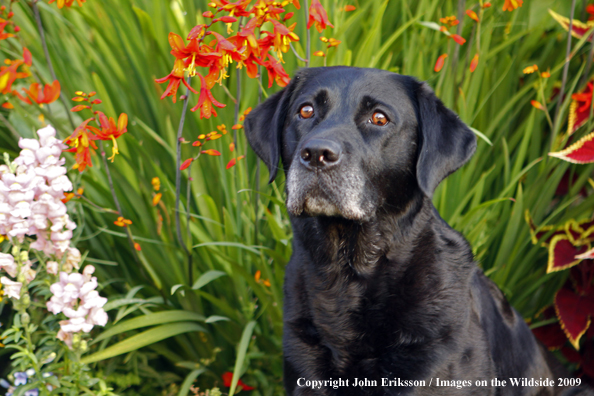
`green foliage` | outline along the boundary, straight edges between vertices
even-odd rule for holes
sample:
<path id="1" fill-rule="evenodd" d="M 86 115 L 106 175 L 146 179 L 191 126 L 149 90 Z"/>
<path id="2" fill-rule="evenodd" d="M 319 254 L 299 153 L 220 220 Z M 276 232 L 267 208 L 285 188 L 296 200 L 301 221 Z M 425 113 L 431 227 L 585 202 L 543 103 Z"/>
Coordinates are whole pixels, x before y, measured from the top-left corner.
<path id="1" fill-rule="evenodd" d="M 282 395 L 282 291 L 284 268 L 290 257 L 292 233 L 283 203 L 284 175 L 268 186 L 268 176 L 238 131 L 236 152 L 248 156 L 231 169 L 224 168 L 233 155 L 228 149 L 231 133 L 207 145 L 223 153 L 220 157 L 201 156 L 182 178 L 181 225 L 186 246 L 191 246 L 193 279 L 189 279 L 188 261 L 175 236 L 176 131 L 183 105 L 159 99 L 163 88 L 153 82 L 169 73 L 173 62 L 166 36 L 173 31 L 184 37 L 195 24 L 202 23 L 207 0 L 101 0 L 64 10 L 39 2 L 52 60 L 67 99 L 77 91 L 96 91 L 103 103 L 96 108 L 112 116 L 124 112 L 130 116 L 128 131 L 119 141 L 121 154 L 109 168 L 124 217 L 133 221 L 130 230 L 143 250 L 135 255 L 122 229 L 112 225 L 118 216 L 105 209 L 115 209 L 106 172 L 98 155 L 83 175 L 70 174 L 84 190 L 84 197 L 70 204 L 77 215 L 76 242 L 81 251 L 88 250 L 87 262 L 95 264 L 108 304 L 111 324 L 96 337 L 85 360 L 101 371 L 110 385 L 123 394 L 188 394 L 192 382 L 204 389 L 222 385 L 221 373 L 232 370 L 234 390 L 238 379 L 256 387 L 254 395 Z M 327 58 L 312 57 L 310 66 L 348 65 L 381 68 L 427 80 L 440 98 L 483 137 L 472 160 L 441 184 L 433 201 L 444 219 L 469 239 L 480 267 L 502 288 L 512 303 L 527 319 L 552 302 L 553 294 L 565 280 L 565 274 L 546 274 L 546 250 L 532 244 L 523 211 L 529 209 L 537 224 L 551 224 L 591 216 L 594 196 L 579 197 L 594 167 L 574 167 L 547 156 L 548 152 L 564 143 L 553 136 L 561 136 L 567 118 L 569 94 L 564 101 L 553 132 L 543 112 L 530 106 L 531 99 L 551 98 L 564 64 L 566 34 L 548 14 L 547 7 L 569 16 L 569 2 L 561 0 L 524 1 L 524 6 L 512 12 L 501 11 L 502 0 L 485 10 L 479 33 L 476 23 L 464 15 L 460 34 L 469 41 L 461 47 L 434 28 L 440 17 L 458 14 L 456 0 L 329 1 L 322 1 L 335 28 L 323 35 L 343 41 L 337 48 L 327 49 Z M 197 114 L 187 113 L 183 137 L 190 141 L 224 123 L 229 127 L 236 123 L 232 95 L 241 88 L 239 114 L 258 103 L 260 84 L 231 67 L 229 79 L 212 90 L 216 98 L 228 105 L 214 118 L 200 120 Z M 20 136 L 30 137 L 39 125 L 37 115 L 40 110 L 64 138 L 73 133 L 63 106 L 58 102 L 42 109 L 19 106 L 4 115 Z M 30 7 L 20 2 L 14 14 L 34 59 L 33 69 L 46 82 L 51 81 Z M 590 70 L 585 59 L 591 44 L 574 38 L 567 89 L 570 94 L 582 88 Z M 305 58 L 305 23 L 302 11 L 295 14 L 300 42 L 294 44 L 295 51 Z M 18 151 L 16 137 L 0 123 L 0 144 L 12 152 Z M 565 196 L 555 196 L 556 188 L 567 170 L 578 176 Z M 521 69 L 535 63 L 552 74 L 541 86 L 538 74 L 524 75 Z M 154 176 L 161 180 L 162 205 L 152 206 Z M 285 57 L 288 74 L 305 65 L 289 53 Z M 311 29 L 312 52 L 326 49 L 315 29 Z M 445 66 L 438 74 L 432 70 L 439 55 L 449 53 Z M 197 148 L 182 145 L 182 160 L 197 154 Z M 480 53 L 477 70 L 469 72 L 470 59 Z M 348 3 L 358 6 L 354 12 L 342 11 Z M 468 1 L 465 8 L 478 9 L 476 1 Z M 546 105 L 554 117 L 555 99 Z M 264 100 L 276 87 L 261 93 Z M 72 113 L 77 126 L 83 119 Z M 267 75 L 263 76 L 262 87 L 267 87 Z M 4 49 L 7 58 L 15 54 Z M 190 96 L 192 106 L 198 98 Z"/>

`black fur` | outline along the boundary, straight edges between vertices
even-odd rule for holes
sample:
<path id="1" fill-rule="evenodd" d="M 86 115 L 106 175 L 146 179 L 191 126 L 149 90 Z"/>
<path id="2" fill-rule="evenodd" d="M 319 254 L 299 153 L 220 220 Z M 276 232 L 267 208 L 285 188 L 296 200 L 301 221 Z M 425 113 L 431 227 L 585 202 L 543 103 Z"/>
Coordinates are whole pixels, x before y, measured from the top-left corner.
<path id="1" fill-rule="evenodd" d="M 509 378 L 555 378 L 542 350 L 519 314 L 511 308 L 502 293 L 475 265 L 469 243 L 440 218 L 430 199 L 439 182 L 464 164 L 473 155 L 477 141 L 468 127 L 434 95 L 429 86 L 412 78 L 377 70 L 340 67 L 301 70 L 285 89 L 269 98 L 246 118 L 245 129 L 250 144 L 270 169 L 271 181 L 275 178 L 279 157 L 287 174 L 287 204 L 294 232 L 293 255 L 286 269 L 284 321 L 285 385 L 288 395 L 559 395 L 561 388 L 510 386 Z M 351 386 L 312 388 L 297 385 L 306 380 L 339 379 L 348 380 Z M 424 387 L 382 386 L 382 378 L 427 381 Z M 471 380 L 473 385 L 460 388 L 436 386 L 435 380 Z M 390 121 L 384 127 L 368 122 L 376 110 L 384 113 Z M 302 118 L 299 111 L 304 104 L 314 107 L 314 117 Z M 352 387 L 353 379 L 377 381 L 377 386 Z M 507 380 L 508 386 L 492 386 L 491 379 Z M 475 380 L 486 380 L 489 386 L 475 387 Z"/>

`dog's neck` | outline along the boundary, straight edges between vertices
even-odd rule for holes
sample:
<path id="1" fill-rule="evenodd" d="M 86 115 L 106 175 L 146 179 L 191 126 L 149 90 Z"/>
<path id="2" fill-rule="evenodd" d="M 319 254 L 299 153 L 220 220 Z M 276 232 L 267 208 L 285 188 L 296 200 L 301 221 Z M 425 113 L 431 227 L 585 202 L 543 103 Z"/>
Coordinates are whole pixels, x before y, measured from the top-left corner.
<path id="1" fill-rule="evenodd" d="M 452 230 L 440 218 L 428 197 L 420 197 L 412 201 L 401 213 L 382 213 L 381 220 L 359 223 L 332 218 L 293 219 L 296 235 L 307 235 L 307 246 L 303 240 L 295 240 L 297 250 L 308 253 L 292 258 L 292 264 L 300 268 L 298 277 L 287 281 L 293 289 L 292 306 L 299 307 L 298 311 L 287 313 L 288 323 L 302 316 L 311 322 L 320 341 L 334 352 L 333 360 L 337 370 L 345 370 L 350 363 L 358 359 L 379 357 L 385 348 L 384 340 L 390 339 L 392 347 L 408 348 L 412 345 L 427 345 L 443 336 L 446 327 L 455 325 L 444 320 L 443 326 L 429 329 L 419 325 L 419 318 L 429 321 L 438 311 L 451 318 L 464 318 L 468 313 L 448 312 L 457 306 L 450 301 L 468 294 L 470 274 L 473 267 L 472 253 L 461 235 Z M 443 293 L 442 290 L 455 290 L 455 293 Z M 418 295 L 424 296 L 420 303 Z M 298 293 L 306 288 L 308 292 Z"/>
<path id="2" fill-rule="evenodd" d="M 330 217 L 322 216 L 318 217 L 293 219 L 293 226 L 296 230 L 295 235 L 307 235 L 307 243 L 298 240 L 310 253 L 314 264 L 321 274 L 328 275 L 342 273 L 352 273 L 352 275 L 365 277 L 372 274 L 382 259 L 389 255 L 391 251 L 397 250 L 401 256 L 406 253 L 411 244 L 423 230 L 433 215 L 434 208 L 429 198 L 419 194 L 412 199 L 404 206 L 404 210 L 394 211 L 389 208 L 383 207 L 377 211 L 382 214 L 374 217 L 368 221 L 358 222 L 337 217 Z"/>

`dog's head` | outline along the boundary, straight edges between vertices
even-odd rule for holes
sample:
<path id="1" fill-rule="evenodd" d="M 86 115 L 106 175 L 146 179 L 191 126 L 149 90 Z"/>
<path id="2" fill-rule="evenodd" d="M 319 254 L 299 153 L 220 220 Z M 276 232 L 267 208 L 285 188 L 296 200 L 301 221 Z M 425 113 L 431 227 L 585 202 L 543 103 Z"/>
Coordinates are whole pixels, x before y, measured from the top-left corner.
<path id="1" fill-rule="evenodd" d="M 379 70 L 344 67 L 302 69 L 287 87 L 273 95 L 248 115 L 245 124 L 246 135 L 253 149 L 269 168 L 271 182 L 275 178 L 280 157 L 287 176 L 287 209 L 295 216 L 305 215 L 339 216 L 350 220 L 364 221 L 373 217 L 379 208 L 393 208 L 397 210 L 419 193 L 431 197 L 438 184 L 467 161 L 473 155 L 476 145 L 475 136 L 456 114 L 446 108 L 427 85 L 410 77 Z"/>

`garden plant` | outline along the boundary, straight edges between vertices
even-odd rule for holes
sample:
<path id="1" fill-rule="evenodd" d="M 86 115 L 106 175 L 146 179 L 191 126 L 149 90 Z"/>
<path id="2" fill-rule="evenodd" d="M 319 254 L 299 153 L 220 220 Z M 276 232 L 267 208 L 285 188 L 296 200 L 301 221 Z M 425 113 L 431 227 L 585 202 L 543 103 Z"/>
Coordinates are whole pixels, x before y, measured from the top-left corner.
<path id="1" fill-rule="evenodd" d="M 538 337 L 577 377 L 594 386 L 594 103 L 594 2 L 573 0 L 301 0 L 283 1 L 261 0 L 0 0 L 0 93 L 0 300 L 0 395 L 161 395 L 282 394 L 282 295 L 284 268 L 291 254 L 292 235 L 284 202 L 284 178 L 268 183 L 270 175 L 247 145 L 242 124 L 251 109 L 287 84 L 297 68 L 341 65 L 380 68 L 427 81 L 446 105 L 458 113 L 478 136 L 477 152 L 468 164 L 441 184 L 433 198 L 442 218 L 468 238 L 480 267 L 501 288 Z"/>

